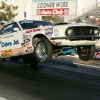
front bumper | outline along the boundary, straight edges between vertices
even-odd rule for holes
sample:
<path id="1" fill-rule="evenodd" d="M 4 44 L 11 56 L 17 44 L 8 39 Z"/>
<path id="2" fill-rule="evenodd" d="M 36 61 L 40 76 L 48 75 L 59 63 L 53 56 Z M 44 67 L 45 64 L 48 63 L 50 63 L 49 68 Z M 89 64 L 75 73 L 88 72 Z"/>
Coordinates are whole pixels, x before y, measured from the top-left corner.
<path id="1" fill-rule="evenodd" d="M 87 36 L 89 37 L 85 36 L 84 37 L 82 36 L 77 36 L 79 37 L 74 36 L 72 37 L 53 37 L 50 39 L 53 44 L 59 46 L 82 46 L 95 45 L 98 41 L 100 38 L 100 36 Z"/>
<path id="2" fill-rule="evenodd" d="M 51 37 L 50 40 L 59 39 L 78 39 L 82 40 L 87 39 L 100 39 L 100 36 L 68 36 L 66 37 Z"/>

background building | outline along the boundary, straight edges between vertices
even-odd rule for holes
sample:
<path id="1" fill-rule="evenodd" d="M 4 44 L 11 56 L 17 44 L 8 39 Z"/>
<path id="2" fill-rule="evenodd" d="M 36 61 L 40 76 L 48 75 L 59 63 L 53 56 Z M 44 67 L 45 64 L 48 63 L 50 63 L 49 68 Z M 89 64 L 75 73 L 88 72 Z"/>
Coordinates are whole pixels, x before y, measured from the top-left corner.
<path id="1" fill-rule="evenodd" d="M 46 10 L 43 9 L 47 9 L 49 9 L 50 12 L 51 10 L 50 11 L 51 8 L 52 7 L 48 7 L 44 8 L 42 4 L 49 3 L 51 2 L 55 4 L 56 6 L 56 3 L 60 3 L 60 6 L 58 7 L 54 7 L 54 9 L 58 9 L 58 12 L 60 8 L 62 8 L 63 14 L 61 14 L 59 15 L 64 17 L 64 21 L 68 21 L 76 17 L 81 15 L 85 12 L 91 9 L 95 6 L 97 6 L 100 4 L 97 2 L 100 2 L 100 0 L 64 0 L 66 1 L 62 0 L 47 0 L 49 2 L 45 2 L 46 0 L 9 0 L 7 1 L 9 5 L 10 4 L 16 5 L 18 6 L 18 10 L 15 13 L 19 14 L 15 17 L 15 20 L 28 19 L 35 19 L 39 20 L 37 19 L 41 20 L 42 16 L 45 16 L 41 14 L 40 15 L 38 14 L 37 16 L 37 11 L 39 14 L 39 11 L 38 9 L 42 9 L 40 12 L 43 10 L 46 11 Z M 62 2 L 68 2 L 68 4 L 65 8 L 65 5 L 61 5 Z M 38 7 L 40 3 L 42 6 L 39 8 Z M 4 1 L 5 0 L 0 0 L 0 1 Z M 53 16 L 52 13 L 51 16 Z M 57 14 L 56 16 L 58 16 Z M 66 8 L 68 9 L 65 9 Z"/>

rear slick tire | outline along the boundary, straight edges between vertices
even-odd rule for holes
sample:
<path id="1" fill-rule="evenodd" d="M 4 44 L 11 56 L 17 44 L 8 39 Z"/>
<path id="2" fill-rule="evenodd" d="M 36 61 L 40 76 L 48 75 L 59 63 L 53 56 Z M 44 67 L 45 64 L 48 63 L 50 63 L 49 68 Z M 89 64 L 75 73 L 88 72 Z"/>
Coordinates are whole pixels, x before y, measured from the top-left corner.
<path id="1" fill-rule="evenodd" d="M 2 58 L 0 56 L 0 68 L 2 65 Z"/>
<path id="2" fill-rule="evenodd" d="M 30 67 L 36 70 L 38 70 L 37 66 L 38 62 L 35 57 L 36 56 L 30 56 L 30 60 L 29 64 L 30 62 Z"/>
<path id="3" fill-rule="evenodd" d="M 48 63 L 52 58 L 53 50 L 52 43 L 45 37 L 41 37 L 39 38 L 35 39 L 37 40 L 33 39 L 34 53 L 35 56 L 38 62 L 43 63 Z M 35 41 L 34 42 L 34 40 L 35 40 Z"/>
<path id="4" fill-rule="evenodd" d="M 38 67 L 37 66 L 38 62 L 33 54 L 31 54 L 23 56 L 23 61 L 25 65 L 29 66 L 35 70 L 38 70 Z"/>

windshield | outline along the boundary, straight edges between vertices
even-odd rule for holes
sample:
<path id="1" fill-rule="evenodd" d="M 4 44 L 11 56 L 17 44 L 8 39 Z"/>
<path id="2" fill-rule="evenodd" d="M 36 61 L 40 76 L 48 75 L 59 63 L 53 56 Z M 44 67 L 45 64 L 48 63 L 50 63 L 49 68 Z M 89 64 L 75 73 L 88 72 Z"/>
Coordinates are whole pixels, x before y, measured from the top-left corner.
<path id="1" fill-rule="evenodd" d="M 19 23 L 21 26 L 23 30 L 28 29 L 36 28 L 44 26 L 53 26 L 54 24 L 50 22 L 42 21 L 34 21 L 30 20 L 26 20 L 24 21 L 20 21 Z"/>

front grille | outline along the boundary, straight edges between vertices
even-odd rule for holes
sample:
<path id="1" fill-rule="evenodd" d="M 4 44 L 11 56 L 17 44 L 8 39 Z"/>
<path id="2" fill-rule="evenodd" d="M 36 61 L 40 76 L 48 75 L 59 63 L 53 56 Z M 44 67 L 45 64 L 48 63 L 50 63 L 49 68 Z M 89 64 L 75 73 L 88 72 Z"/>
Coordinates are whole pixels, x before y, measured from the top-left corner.
<path id="1" fill-rule="evenodd" d="M 66 30 L 66 34 L 67 34 L 67 30 L 71 28 L 73 30 L 71 36 L 94 36 L 94 29 L 98 29 L 95 27 L 71 27 Z"/>
<path id="2" fill-rule="evenodd" d="M 75 27 L 73 28 L 74 36 L 87 36 L 94 35 L 94 28 L 88 27 Z"/>

